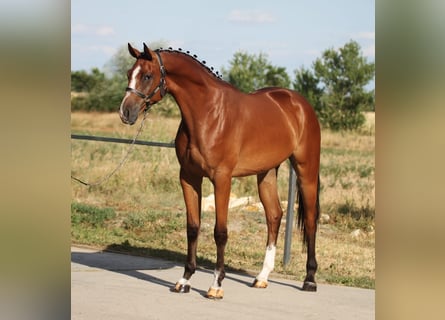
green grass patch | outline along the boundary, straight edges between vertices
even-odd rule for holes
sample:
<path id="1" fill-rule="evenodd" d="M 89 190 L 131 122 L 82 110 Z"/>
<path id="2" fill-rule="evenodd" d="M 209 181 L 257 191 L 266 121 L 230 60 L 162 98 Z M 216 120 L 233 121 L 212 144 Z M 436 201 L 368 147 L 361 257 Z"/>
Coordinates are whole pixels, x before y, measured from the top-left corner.
<path id="1" fill-rule="evenodd" d="M 333 284 L 339 284 L 352 287 L 357 287 L 371 289 L 375 289 L 375 280 L 369 277 L 357 277 L 345 276 L 333 273 L 326 276 L 324 280 L 328 283 Z"/>
<path id="2" fill-rule="evenodd" d="M 71 204 L 71 223 L 74 225 L 83 224 L 87 224 L 93 227 L 103 227 L 106 222 L 116 217 L 115 209 L 109 208 L 100 208 L 93 206 L 85 204 L 75 202 Z"/>

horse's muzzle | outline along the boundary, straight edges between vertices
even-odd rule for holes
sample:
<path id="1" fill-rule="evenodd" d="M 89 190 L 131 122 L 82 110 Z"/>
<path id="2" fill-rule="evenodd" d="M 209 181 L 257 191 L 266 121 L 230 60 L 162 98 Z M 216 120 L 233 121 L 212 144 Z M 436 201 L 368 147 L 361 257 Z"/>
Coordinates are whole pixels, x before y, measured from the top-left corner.
<path id="1" fill-rule="evenodd" d="M 119 115 L 121 119 L 121 121 L 125 124 L 133 125 L 137 120 L 139 114 L 139 110 L 136 106 L 132 108 L 125 105 L 125 100 L 124 100 L 121 105 L 120 109 L 119 110 Z"/>

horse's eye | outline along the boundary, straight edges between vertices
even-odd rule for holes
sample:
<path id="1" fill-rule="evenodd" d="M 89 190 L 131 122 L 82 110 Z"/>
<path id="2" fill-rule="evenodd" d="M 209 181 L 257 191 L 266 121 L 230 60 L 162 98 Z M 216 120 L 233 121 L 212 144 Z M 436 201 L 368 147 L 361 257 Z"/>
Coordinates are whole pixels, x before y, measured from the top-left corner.
<path id="1" fill-rule="evenodd" d="M 149 80 L 151 77 L 152 76 L 148 74 L 144 76 L 143 79 L 145 80 Z"/>

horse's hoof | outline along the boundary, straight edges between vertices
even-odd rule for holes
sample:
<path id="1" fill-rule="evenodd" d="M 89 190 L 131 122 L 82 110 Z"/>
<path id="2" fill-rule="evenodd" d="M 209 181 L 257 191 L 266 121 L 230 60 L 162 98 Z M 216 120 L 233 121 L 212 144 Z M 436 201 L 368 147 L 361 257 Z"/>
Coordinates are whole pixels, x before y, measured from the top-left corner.
<path id="1" fill-rule="evenodd" d="M 176 283 L 174 288 L 172 290 L 173 292 L 180 293 L 189 293 L 191 286 L 188 284 L 182 284 L 178 282 L 179 283 Z"/>
<path id="2" fill-rule="evenodd" d="M 215 300 L 216 299 L 222 299 L 224 294 L 224 293 L 223 289 L 220 289 L 210 288 L 206 294 L 205 296 L 206 298 Z"/>
<path id="3" fill-rule="evenodd" d="M 317 284 L 315 282 L 305 281 L 303 285 L 303 291 L 316 292 L 317 290 Z"/>
<path id="4" fill-rule="evenodd" d="M 263 281 L 261 280 L 255 279 L 252 285 L 252 287 L 257 288 L 267 288 L 268 284 L 268 282 L 267 281 Z"/>

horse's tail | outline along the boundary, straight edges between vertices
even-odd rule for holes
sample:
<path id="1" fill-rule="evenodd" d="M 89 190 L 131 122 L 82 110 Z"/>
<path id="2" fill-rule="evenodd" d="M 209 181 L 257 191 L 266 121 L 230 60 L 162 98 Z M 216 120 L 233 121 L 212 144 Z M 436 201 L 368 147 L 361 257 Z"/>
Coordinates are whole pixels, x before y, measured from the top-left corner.
<path id="1" fill-rule="evenodd" d="M 303 246 L 306 245 L 308 239 L 307 238 L 304 221 L 306 217 L 305 213 L 304 200 L 302 193 L 301 187 L 297 182 L 297 191 L 298 213 L 298 220 L 297 224 L 303 236 Z M 316 216 L 315 218 L 316 224 L 317 226 L 320 214 L 319 191 L 320 193 L 320 178 L 318 175 L 317 188 L 316 209 Z"/>

